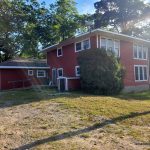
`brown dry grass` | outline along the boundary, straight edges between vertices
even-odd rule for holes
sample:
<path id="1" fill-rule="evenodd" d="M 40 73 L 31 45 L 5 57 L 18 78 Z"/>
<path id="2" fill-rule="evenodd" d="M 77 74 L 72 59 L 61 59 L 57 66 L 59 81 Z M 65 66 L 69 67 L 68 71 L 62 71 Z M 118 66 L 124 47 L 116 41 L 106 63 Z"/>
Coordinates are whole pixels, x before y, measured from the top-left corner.
<path id="1" fill-rule="evenodd" d="M 104 150 L 115 149 L 138 150 L 150 148 L 150 92 L 146 92 L 134 94 L 127 94 L 114 97 L 96 96 L 79 93 L 74 93 L 63 95 L 48 95 L 51 93 L 56 93 L 56 90 L 42 89 L 31 89 L 33 90 L 12 91 L 0 93 L 0 149 L 4 150 L 11 149 L 36 149 L 41 150 L 45 149 L 64 150 L 78 150 L 82 149 L 89 150 Z"/>

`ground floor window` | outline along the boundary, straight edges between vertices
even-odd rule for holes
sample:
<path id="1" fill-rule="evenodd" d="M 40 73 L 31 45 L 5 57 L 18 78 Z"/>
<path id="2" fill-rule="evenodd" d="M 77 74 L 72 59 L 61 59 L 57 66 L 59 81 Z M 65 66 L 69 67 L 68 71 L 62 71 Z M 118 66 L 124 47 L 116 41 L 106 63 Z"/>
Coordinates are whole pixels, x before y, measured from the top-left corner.
<path id="1" fill-rule="evenodd" d="M 80 66 L 75 66 L 75 72 L 76 76 L 80 76 Z"/>
<path id="2" fill-rule="evenodd" d="M 33 70 L 28 70 L 28 76 L 33 76 Z"/>
<path id="3" fill-rule="evenodd" d="M 46 77 L 46 70 L 37 70 L 37 77 L 39 78 Z"/>
<path id="4" fill-rule="evenodd" d="M 63 68 L 59 68 L 58 67 L 57 72 L 58 77 L 63 77 Z"/>
<path id="5" fill-rule="evenodd" d="M 135 77 L 135 81 L 147 81 L 148 79 L 148 67 L 145 65 L 135 65 L 134 67 Z"/>

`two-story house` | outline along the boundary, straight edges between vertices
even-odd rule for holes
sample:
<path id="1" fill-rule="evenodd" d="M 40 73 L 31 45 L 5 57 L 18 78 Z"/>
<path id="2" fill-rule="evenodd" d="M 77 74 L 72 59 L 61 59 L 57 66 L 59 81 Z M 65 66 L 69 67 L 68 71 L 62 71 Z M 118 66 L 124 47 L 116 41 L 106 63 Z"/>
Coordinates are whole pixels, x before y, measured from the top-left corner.
<path id="1" fill-rule="evenodd" d="M 125 85 L 124 91 L 136 91 L 145 90 L 149 88 L 149 60 L 148 53 L 150 46 L 150 41 L 149 41 L 134 37 L 103 30 L 99 29 L 92 30 L 93 31 L 78 35 L 72 38 L 70 38 L 58 44 L 53 45 L 42 50 L 47 54 L 47 63 L 50 67 L 50 77 L 53 85 L 60 86 L 60 79 L 63 78 L 65 82 L 65 87 L 64 85 L 65 90 L 76 89 L 80 88 L 80 67 L 77 61 L 77 57 L 80 52 L 87 49 L 104 48 L 107 50 L 109 49 L 113 50 L 118 57 L 120 57 L 121 62 L 125 69 L 124 87 Z"/>

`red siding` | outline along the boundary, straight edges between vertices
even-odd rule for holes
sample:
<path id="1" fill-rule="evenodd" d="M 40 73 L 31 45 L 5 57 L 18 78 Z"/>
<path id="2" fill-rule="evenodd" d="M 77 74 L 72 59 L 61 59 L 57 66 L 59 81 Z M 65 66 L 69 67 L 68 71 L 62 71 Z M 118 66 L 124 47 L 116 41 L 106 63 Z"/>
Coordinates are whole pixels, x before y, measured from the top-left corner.
<path id="1" fill-rule="evenodd" d="M 148 65 L 148 60 L 138 60 L 133 58 L 133 43 L 125 41 L 120 41 L 120 58 L 121 62 L 125 69 L 125 74 L 124 85 L 127 86 L 132 86 L 141 85 L 148 84 L 148 81 L 136 82 L 135 83 L 134 70 L 134 65 Z"/>
<path id="2" fill-rule="evenodd" d="M 66 46 L 62 46 L 63 56 L 59 57 L 57 57 L 57 51 L 56 49 L 47 53 L 47 58 L 48 66 L 49 64 L 51 68 L 50 71 L 50 77 L 52 77 L 52 69 L 55 68 L 63 68 L 63 72 L 65 77 L 73 77 L 77 76 L 75 74 L 75 66 L 77 66 L 78 65 L 77 60 L 78 53 L 81 53 L 79 52 L 75 52 L 75 44 L 73 43 Z M 89 39 L 91 39 L 91 48 L 96 48 L 96 36 L 93 36 Z"/>
<path id="3" fill-rule="evenodd" d="M 38 85 L 46 83 L 46 78 L 36 78 L 36 70 L 34 70 L 34 76 L 28 76 L 28 70 L 26 69 L 1 69 L 0 72 L 1 83 L 0 84 L 1 85 L 0 88 L 2 90 L 4 90 L 16 88 L 28 87 L 32 85 Z M 23 82 L 24 79 L 24 84 Z M 14 81 L 16 82 L 13 82 Z"/>
<path id="4" fill-rule="evenodd" d="M 68 86 L 69 90 L 73 90 L 80 89 L 81 88 L 80 84 L 80 80 L 78 79 L 69 79 L 68 82 Z"/>

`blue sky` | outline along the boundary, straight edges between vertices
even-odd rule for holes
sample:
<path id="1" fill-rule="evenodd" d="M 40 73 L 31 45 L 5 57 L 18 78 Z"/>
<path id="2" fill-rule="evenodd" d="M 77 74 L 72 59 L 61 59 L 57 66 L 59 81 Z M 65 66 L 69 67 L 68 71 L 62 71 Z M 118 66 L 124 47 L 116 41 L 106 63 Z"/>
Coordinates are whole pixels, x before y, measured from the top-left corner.
<path id="1" fill-rule="evenodd" d="M 81 12 L 81 14 L 88 13 L 93 13 L 94 11 L 94 2 L 97 2 L 99 0 L 75 0 L 77 4 L 77 8 L 80 14 Z M 47 5 L 51 3 L 53 3 L 57 0 L 37 0 L 40 2 L 46 1 L 45 2 Z"/>
<path id="2" fill-rule="evenodd" d="M 94 2 L 100 1 L 98 0 L 75 0 L 77 4 L 77 8 L 80 14 L 91 13 L 93 13 L 95 11 L 94 6 Z M 45 1 L 46 5 L 51 4 L 49 3 L 53 3 L 57 0 L 39 0 L 37 1 L 41 2 Z M 150 0 L 143 0 L 146 2 L 150 2 Z"/>

